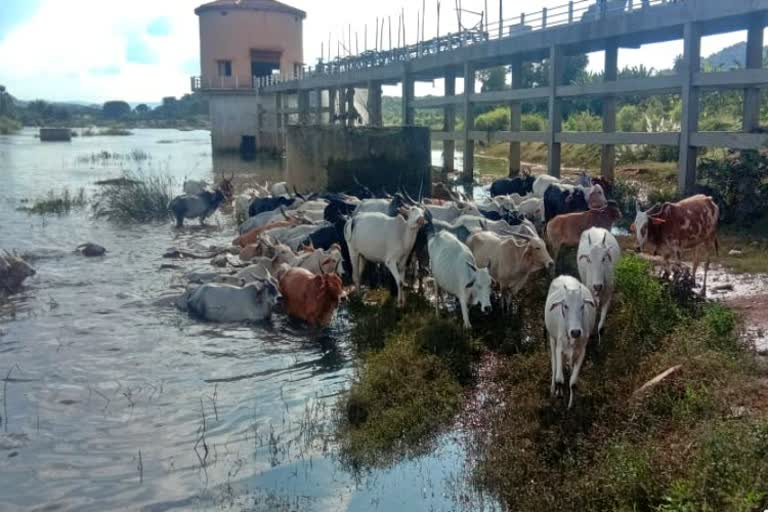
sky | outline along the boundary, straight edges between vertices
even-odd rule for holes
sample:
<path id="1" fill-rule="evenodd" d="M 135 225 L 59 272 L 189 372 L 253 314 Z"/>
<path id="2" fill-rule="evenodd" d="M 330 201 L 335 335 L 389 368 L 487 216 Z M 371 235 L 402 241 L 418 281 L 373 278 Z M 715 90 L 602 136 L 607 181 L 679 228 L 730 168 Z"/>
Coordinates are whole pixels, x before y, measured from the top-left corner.
<path id="1" fill-rule="evenodd" d="M 41 98 L 54 101 L 75 101 L 101 103 L 108 100 L 121 99 L 134 103 L 143 102 L 157 103 L 165 96 L 179 96 L 190 91 L 190 77 L 199 74 L 199 46 L 197 18 L 193 12 L 202 0 L 0 0 L 0 80 L 14 96 L 26 100 Z M 326 48 L 330 33 L 334 57 L 338 40 L 348 41 L 348 26 L 352 26 L 352 46 L 357 31 L 359 49 L 364 47 L 363 35 L 367 24 L 369 48 L 373 45 L 376 18 L 393 20 L 393 38 L 397 38 L 396 20 L 404 8 L 408 42 L 414 42 L 417 29 L 417 13 L 423 3 L 409 0 L 285 0 L 290 4 L 307 12 L 304 28 L 305 62 L 313 65 L 320 55 L 321 41 Z M 675 56 L 682 52 L 682 41 L 676 41 L 631 50 L 620 50 L 619 66 L 644 64 L 657 69 L 671 68 Z M 502 0 L 504 19 L 564 4 L 566 0 Z M 702 43 L 702 54 L 706 56 L 726 46 L 745 40 L 745 32 L 706 37 Z M 441 0 L 440 34 L 456 30 L 457 22 L 453 0 Z M 465 11 L 481 12 L 487 1 L 490 21 L 498 20 L 499 4 L 498 0 L 462 0 Z M 427 0 L 425 36 L 428 40 L 437 33 L 436 0 Z M 442 83 L 417 85 L 417 95 L 442 93 Z M 590 58 L 590 70 L 602 70 L 602 54 L 592 54 Z M 465 25 L 476 24 L 481 17 L 467 13 L 462 17 Z M 385 30 L 384 46 L 388 46 L 388 31 Z"/>

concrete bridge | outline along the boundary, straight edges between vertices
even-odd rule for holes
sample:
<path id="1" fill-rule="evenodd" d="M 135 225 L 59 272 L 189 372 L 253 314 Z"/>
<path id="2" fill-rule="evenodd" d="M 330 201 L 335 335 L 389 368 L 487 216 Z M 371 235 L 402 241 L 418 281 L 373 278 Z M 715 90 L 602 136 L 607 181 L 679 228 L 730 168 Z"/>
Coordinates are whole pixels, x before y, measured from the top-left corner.
<path id="1" fill-rule="evenodd" d="M 602 148 L 601 175 L 612 179 L 615 166 L 615 145 L 629 144 L 680 146 L 678 188 L 683 193 L 692 193 L 696 177 L 696 164 L 698 148 L 715 147 L 742 149 L 765 148 L 768 135 L 762 134 L 759 125 L 761 90 L 768 87 L 768 71 L 762 67 L 763 34 L 768 12 L 768 0 L 580 0 L 555 8 L 486 25 L 475 34 L 455 34 L 388 52 L 369 52 L 322 65 L 292 80 L 263 80 L 257 83 L 259 144 L 280 143 L 286 124 L 332 123 L 335 115 L 350 109 L 348 89 L 367 89 L 368 123 L 373 126 L 382 126 L 382 85 L 402 85 L 402 124 L 413 125 L 415 109 L 441 109 L 444 114 L 444 129 L 432 132 L 432 141 L 442 141 L 446 166 L 453 166 L 456 141 L 464 146 L 463 179 L 473 179 L 475 141 L 510 143 L 510 174 L 520 170 L 520 143 L 541 142 L 548 146 L 548 172 L 555 177 L 561 173 L 561 144 L 599 144 Z M 680 132 L 634 133 L 616 131 L 617 97 L 670 94 L 679 94 L 683 102 Z M 641 45 L 682 39 L 684 49 L 678 74 L 638 79 L 618 79 L 617 58 L 619 48 L 636 48 Z M 743 124 L 741 132 L 699 132 L 699 94 L 710 89 L 742 90 L 744 95 Z M 701 37 L 740 30 L 748 31 L 745 69 L 721 72 L 701 72 Z M 603 103 L 602 132 L 562 132 L 561 104 L 566 100 L 600 97 Z M 579 85 L 562 83 L 564 57 L 603 50 L 605 54 L 604 82 Z M 481 132 L 473 128 L 476 105 L 509 104 L 512 110 L 510 131 Z M 503 65 L 511 67 L 511 89 L 477 93 L 474 83 L 478 70 Z M 533 132 L 521 131 L 521 105 L 529 101 L 546 101 L 548 105 L 548 130 Z M 550 61 L 548 84 L 532 88 L 521 88 L 522 63 L 546 60 Z M 442 97 L 414 98 L 415 82 L 445 79 L 445 91 Z M 464 113 L 464 130 L 455 131 L 457 108 Z M 456 95 L 456 81 L 463 78 L 464 92 Z M 337 94 L 341 112 L 336 113 Z"/>

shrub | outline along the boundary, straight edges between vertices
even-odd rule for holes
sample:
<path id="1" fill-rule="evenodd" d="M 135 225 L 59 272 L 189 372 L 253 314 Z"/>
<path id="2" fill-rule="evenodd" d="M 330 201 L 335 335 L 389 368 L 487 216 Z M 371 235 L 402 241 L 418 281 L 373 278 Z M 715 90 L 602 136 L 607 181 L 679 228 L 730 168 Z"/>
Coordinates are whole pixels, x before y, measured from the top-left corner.
<path id="1" fill-rule="evenodd" d="M 539 115 L 533 114 L 523 114 L 521 118 L 521 131 L 542 131 L 546 130 L 548 124 L 545 118 Z"/>
<path id="2" fill-rule="evenodd" d="M 477 116 L 475 123 L 475 129 L 482 131 L 499 131 L 508 130 L 510 126 L 510 112 L 508 107 L 498 107 L 494 109 Z"/>
<path id="3" fill-rule="evenodd" d="M 563 124 L 564 131 L 583 132 L 602 132 L 602 119 L 588 111 L 577 112 L 568 117 Z"/>
<path id="4" fill-rule="evenodd" d="M 643 132 L 642 119 L 639 108 L 634 105 L 623 105 L 617 113 L 617 127 L 619 131 L 626 132 Z"/>
<path id="5" fill-rule="evenodd" d="M 15 133 L 19 131 L 22 127 L 20 123 L 12 118 L 0 116 L 0 135 L 7 135 Z"/>
<path id="6" fill-rule="evenodd" d="M 750 226 L 763 218 L 768 210 L 768 151 L 745 151 L 729 150 L 725 159 L 703 158 L 699 166 L 699 184 L 704 192 L 712 196 L 720 207 L 721 220 L 725 223 L 732 223 L 744 226 Z"/>
<path id="7" fill-rule="evenodd" d="M 173 178 L 167 175 L 147 175 L 137 172 L 125 171 L 121 181 L 113 181 L 103 187 L 102 191 L 98 195 L 95 207 L 97 215 L 121 222 L 137 222 L 166 221 L 169 217 L 168 205 L 174 196 L 175 182 Z"/>
<path id="8" fill-rule="evenodd" d="M 624 219 L 630 222 L 633 221 L 636 215 L 636 209 L 635 200 L 639 197 L 640 189 L 636 183 L 621 179 L 616 179 L 613 190 L 612 199 L 616 201 L 623 215 Z"/>

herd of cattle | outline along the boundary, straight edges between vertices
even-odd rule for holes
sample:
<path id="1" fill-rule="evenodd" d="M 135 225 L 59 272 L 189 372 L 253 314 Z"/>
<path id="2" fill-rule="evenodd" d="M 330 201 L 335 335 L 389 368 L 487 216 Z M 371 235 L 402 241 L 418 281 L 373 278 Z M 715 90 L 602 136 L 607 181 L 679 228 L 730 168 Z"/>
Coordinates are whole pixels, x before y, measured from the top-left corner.
<path id="1" fill-rule="evenodd" d="M 424 278 L 431 275 L 435 293 L 435 309 L 439 308 L 442 291 L 457 298 L 465 328 L 470 328 L 469 308 L 476 305 L 490 312 L 492 294 L 498 293 L 501 311 L 508 311 L 510 299 L 524 288 L 531 275 L 544 269 L 554 276 L 561 247 L 577 247 L 576 260 L 580 280 L 562 274 L 550 283 L 544 314 L 552 359 L 551 393 L 561 397 L 564 386 L 564 364 L 571 366 L 569 407 L 573 404 L 575 386 L 590 337 L 602 331 L 614 291 L 614 271 L 622 251 L 610 229 L 622 215 L 616 203 L 607 199 L 611 194 L 611 183 L 585 176 L 572 184 L 547 175 L 525 176 L 494 181 L 489 197 L 475 201 L 436 183 L 429 198 L 412 199 L 405 191 L 377 196 L 360 183 L 350 193 L 325 193 L 303 196 L 283 183 L 259 186 L 235 196 L 231 180 L 224 179 L 213 192 L 200 182 L 185 182 L 185 194 L 174 199 L 169 206 L 181 227 L 185 219 L 198 218 L 202 222 L 229 199 L 241 227 L 232 249 L 240 256 L 231 274 L 221 275 L 185 294 L 187 310 L 204 320 L 225 322 L 258 321 L 268 318 L 281 296 L 287 313 L 314 326 L 327 326 L 344 295 L 344 280 L 353 282 L 355 290 L 383 275 L 392 281 L 399 305 L 405 302 L 404 286 L 410 285 L 422 291 Z M 705 293 L 710 251 L 717 248 L 716 229 L 720 211 L 711 198 L 701 195 L 643 210 L 638 203 L 633 230 L 639 250 L 680 261 L 683 249 L 694 249 L 694 277 L 701 247 L 707 250 L 702 293 Z"/>

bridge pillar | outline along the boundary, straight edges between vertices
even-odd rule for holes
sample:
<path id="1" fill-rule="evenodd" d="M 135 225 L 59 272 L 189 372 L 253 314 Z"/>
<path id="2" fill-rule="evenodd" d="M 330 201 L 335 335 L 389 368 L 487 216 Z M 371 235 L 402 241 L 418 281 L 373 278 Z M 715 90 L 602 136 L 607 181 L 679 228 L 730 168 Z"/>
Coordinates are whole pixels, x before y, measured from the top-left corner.
<path id="1" fill-rule="evenodd" d="M 316 96 L 315 101 L 316 99 L 315 110 L 315 125 L 322 125 L 323 103 L 323 89 L 317 89 L 314 91 Z"/>
<path id="2" fill-rule="evenodd" d="M 451 172 L 455 170 L 455 140 L 452 138 L 455 131 L 455 124 L 456 110 L 455 103 L 444 107 L 443 113 L 444 117 L 443 131 L 448 133 L 451 138 L 443 140 L 443 168 L 444 172 Z M 444 91 L 444 97 L 455 96 L 456 76 L 455 68 L 451 67 L 446 69 Z"/>
<path id="3" fill-rule="evenodd" d="M 746 63 L 746 69 L 762 69 L 763 51 L 764 27 L 764 19 L 760 16 L 755 16 L 749 22 L 747 38 Z M 743 132 L 752 132 L 760 127 L 760 118 L 761 90 L 756 88 L 747 88 L 744 92 Z"/>
<path id="4" fill-rule="evenodd" d="M 694 192 L 697 167 L 697 148 L 692 145 L 690 136 L 698 131 L 699 111 L 699 89 L 693 86 L 693 75 L 700 70 L 701 61 L 700 56 L 701 36 L 699 26 L 688 21 L 684 26 L 684 50 L 681 68 L 682 80 L 682 98 L 681 133 L 679 147 L 678 192 L 684 195 L 690 195 Z"/>
<path id="5" fill-rule="evenodd" d="M 282 112 L 283 106 L 283 99 L 281 93 L 275 93 L 275 136 L 274 138 L 275 146 L 278 150 L 282 146 L 281 139 L 282 141 L 283 118 Z"/>
<path id="6" fill-rule="evenodd" d="M 344 89 L 344 101 L 347 113 L 350 114 L 356 113 L 356 108 L 354 104 L 355 91 L 354 87 L 348 87 Z M 355 122 L 354 116 L 347 116 L 346 123 L 347 127 L 353 127 Z"/>
<path id="7" fill-rule="evenodd" d="M 337 90 L 334 88 L 329 88 L 328 93 L 329 97 L 328 116 L 328 124 L 333 125 L 334 123 L 334 118 L 336 114 L 337 94 Z"/>
<path id="8" fill-rule="evenodd" d="M 558 46 L 550 46 L 549 69 L 549 98 L 548 103 L 549 123 L 547 136 L 548 152 L 548 174 L 560 178 L 561 166 L 561 143 L 557 140 L 558 136 L 561 131 L 562 121 L 561 101 L 557 98 L 556 89 L 562 80 L 562 48 Z"/>
<path id="9" fill-rule="evenodd" d="M 474 141 L 471 136 L 474 129 L 474 106 L 471 101 L 471 96 L 475 91 L 476 68 L 473 63 L 466 61 L 464 65 L 464 123 L 463 138 L 464 148 L 462 172 L 462 180 L 465 184 L 473 182 L 474 154 Z"/>
<path id="10" fill-rule="evenodd" d="M 402 81 L 402 126 L 410 126 L 414 125 L 414 112 L 413 103 L 415 94 L 414 89 L 414 81 L 410 72 L 406 69 L 403 74 Z"/>
<path id="11" fill-rule="evenodd" d="M 609 40 L 605 50 L 604 82 L 612 82 L 617 80 L 618 46 L 616 40 Z M 604 133 L 614 133 L 616 130 L 616 99 L 614 95 L 603 97 L 603 104 L 602 127 Z M 612 144 L 604 144 L 601 149 L 601 176 L 610 181 L 614 180 L 615 170 L 615 146 Z"/>
<path id="12" fill-rule="evenodd" d="M 521 170 L 521 142 L 512 140 L 509 144 L 509 164 L 508 168 L 509 176 L 513 177 L 520 174 Z M 522 114 L 522 102 L 518 100 L 510 102 L 510 131 L 514 134 L 519 133 L 522 128 L 521 118 Z M 519 89 L 523 87 L 522 60 L 518 58 L 511 63 L 511 85 L 512 89 Z"/>
<path id="13" fill-rule="evenodd" d="M 375 127 L 380 127 L 383 125 L 382 112 L 382 86 L 380 82 L 376 81 L 368 81 L 368 107 L 369 125 Z"/>
<path id="14" fill-rule="evenodd" d="M 298 108 L 299 113 L 298 116 L 298 124 L 305 125 L 309 125 L 310 109 L 310 90 L 298 90 L 297 96 Z"/>

